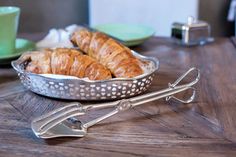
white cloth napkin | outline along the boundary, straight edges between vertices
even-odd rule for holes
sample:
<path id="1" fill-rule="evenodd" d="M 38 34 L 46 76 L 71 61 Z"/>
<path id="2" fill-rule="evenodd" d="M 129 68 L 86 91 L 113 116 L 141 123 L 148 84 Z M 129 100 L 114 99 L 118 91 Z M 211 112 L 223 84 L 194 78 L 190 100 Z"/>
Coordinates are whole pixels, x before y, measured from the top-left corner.
<path id="1" fill-rule="evenodd" d="M 75 30 L 83 28 L 84 27 L 79 26 L 75 24 L 73 24 L 68 26 L 64 29 L 56 29 L 54 28 L 50 29 L 48 34 L 41 40 L 36 43 L 36 45 L 37 49 L 52 48 L 65 47 L 69 48 L 73 47 L 73 45 L 70 41 L 70 36 Z"/>

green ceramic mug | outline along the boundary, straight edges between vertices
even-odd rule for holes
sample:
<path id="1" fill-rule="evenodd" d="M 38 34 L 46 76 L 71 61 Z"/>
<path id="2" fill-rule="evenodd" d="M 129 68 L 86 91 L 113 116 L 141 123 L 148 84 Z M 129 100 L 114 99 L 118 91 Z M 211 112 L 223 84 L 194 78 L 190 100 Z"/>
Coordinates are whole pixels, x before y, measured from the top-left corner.
<path id="1" fill-rule="evenodd" d="M 4 6 L 0 7 L 0 56 L 6 56 L 15 52 L 15 45 L 16 37 L 18 26 L 20 12 L 20 8 L 16 7 L 7 6 Z"/>

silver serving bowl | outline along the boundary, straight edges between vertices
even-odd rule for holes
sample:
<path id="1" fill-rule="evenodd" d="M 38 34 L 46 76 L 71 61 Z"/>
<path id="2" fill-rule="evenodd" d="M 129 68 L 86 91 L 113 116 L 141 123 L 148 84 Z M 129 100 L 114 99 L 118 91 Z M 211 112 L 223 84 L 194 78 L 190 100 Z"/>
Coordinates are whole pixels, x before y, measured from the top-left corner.
<path id="1" fill-rule="evenodd" d="M 65 76 L 61 77 L 60 75 L 51 75 L 43 74 L 45 75 L 30 73 L 25 71 L 25 61 L 19 59 L 12 62 L 12 66 L 17 72 L 23 85 L 30 90 L 38 94 L 54 98 L 73 100 L 114 100 L 126 98 L 134 96 L 143 93 L 152 83 L 155 72 L 159 67 L 159 62 L 157 58 L 143 56 L 133 51 L 132 50 L 133 55 L 145 62 L 148 63 L 147 70 L 144 74 L 136 77 L 127 79 L 125 78 L 114 78 L 107 80 L 96 81 L 92 81 L 87 79 L 81 79 L 74 77 L 70 77 Z"/>

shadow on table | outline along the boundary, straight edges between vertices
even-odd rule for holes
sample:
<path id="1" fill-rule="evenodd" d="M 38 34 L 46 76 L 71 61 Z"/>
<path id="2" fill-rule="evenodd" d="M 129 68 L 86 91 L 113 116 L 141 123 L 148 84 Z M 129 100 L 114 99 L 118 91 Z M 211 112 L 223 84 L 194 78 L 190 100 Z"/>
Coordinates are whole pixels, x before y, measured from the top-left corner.
<path id="1" fill-rule="evenodd" d="M 12 68 L 11 64 L 5 64 L 1 65 L 0 63 L 0 69 L 5 69 Z"/>

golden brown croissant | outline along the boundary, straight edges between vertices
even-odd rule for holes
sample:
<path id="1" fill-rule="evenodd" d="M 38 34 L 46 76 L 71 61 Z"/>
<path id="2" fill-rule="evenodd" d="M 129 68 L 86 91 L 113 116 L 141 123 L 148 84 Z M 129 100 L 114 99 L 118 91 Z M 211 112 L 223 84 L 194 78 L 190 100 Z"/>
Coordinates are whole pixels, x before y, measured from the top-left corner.
<path id="1" fill-rule="evenodd" d="M 78 31 L 77 31 L 72 34 L 71 40 L 74 45 L 76 45 L 83 51 L 90 56 L 94 58 L 109 69 L 115 77 L 131 78 L 139 75 L 143 74 L 143 71 L 140 65 L 140 61 L 132 55 L 131 50 L 104 34 L 100 32 L 91 32 L 85 29 L 82 30 Z"/>
<path id="2" fill-rule="evenodd" d="M 111 74 L 109 70 L 95 60 L 88 56 L 84 55 L 78 51 L 73 49 L 59 48 L 53 50 L 51 49 L 46 50 L 42 52 L 35 51 L 30 53 L 24 54 L 21 58 L 24 60 L 29 60 L 29 62 L 27 66 L 26 67 L 26 71 L 39 74 L 57 74 L 75 76 L 81 78 L 87 77 L 91 80 L 102 80 L 109 79 L 111 78 Z"/>

